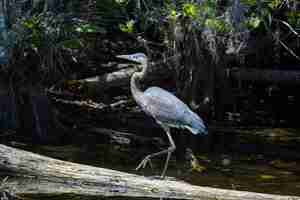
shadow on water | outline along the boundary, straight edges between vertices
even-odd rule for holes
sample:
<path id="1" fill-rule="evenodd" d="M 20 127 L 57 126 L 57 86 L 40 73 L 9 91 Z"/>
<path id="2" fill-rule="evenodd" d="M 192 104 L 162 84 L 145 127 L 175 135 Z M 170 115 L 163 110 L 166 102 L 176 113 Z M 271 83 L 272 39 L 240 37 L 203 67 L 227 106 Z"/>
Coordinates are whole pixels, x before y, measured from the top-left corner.
<path id="1" fill-rule="evenodd" d="M 226 143 L 228 147 L 216 148 L 222 150 L 216 150 L 212 153 L 208 153 L 202 152 L 193 154 L 197 161 L 196 165 L 189 161 L 175 161 L 176 157 L 173 154 L 166 176 L 175 177 L 195 185 L 265 193 L 287 195 L 293 195 L 300 196 L 300 153 L 299 149 L 300 139 L 300 131 L 295 129 L 261 129 L 259 130 L 244 130 L 235 136 L 236 139 Z M 60 146 L 26 146 L 25 149 L 48 156 L 73 162 L 85 164 L 148 176 L 159 175 L 162 169 L 164 159 L 158 158 L 153 160 L 153 168 L 147 167 L 137 172 L 134 169 L 140 160 L 149 153 L 154 152 L 160 149 L 154 148 L 145 148 L 122 145 L 102 143 L 100 138 L 93 138 L 97 136 L 81 135 L 85 138 L 84 143 L 81 137 L 72 141 L 72 145 Z M 36 199 L 147 199 L 145 198 L 120 198 L 81 197 L 69 195 L 59 196 L 40 196 L 30 197 Z M 255 151 L 252 149 L 255 145 Z"/>

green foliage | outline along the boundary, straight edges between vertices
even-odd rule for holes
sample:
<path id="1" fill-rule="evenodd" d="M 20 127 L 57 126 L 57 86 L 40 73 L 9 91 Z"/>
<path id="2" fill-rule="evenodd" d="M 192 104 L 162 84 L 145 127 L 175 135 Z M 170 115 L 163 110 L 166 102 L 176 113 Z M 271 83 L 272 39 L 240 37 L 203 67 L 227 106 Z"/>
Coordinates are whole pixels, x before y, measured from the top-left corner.
<path id="1" fill-rule="evenodd" d="M 56 48 L 63 47 L 64 42 L 70 39 L 70 38 L 74 38 L 74 27 L 70 24 L 65 21 L 64 15 L 56 15 L 49 13 L 43 13 L 35 15 L 31 17 L 21 19 L 18 24 L 16 24 L 13 30 L 18 34 L 23 34 L 18 42 L 26 44 L 26 46 L 30 46 L 31 48 L 41 50 L 45 48 Z M 85 28 L 88 30 L 88 27 Z M 84 27 L 86 26 L 81 26 Z"/>
<path id="2" fill-rule="evenodd" d="M 264 0 L 260 2 L 262 7 L 267 7 L 271 9 L 275 9 L 279 7 L 282 3 L 282 1 L 280 0 Z M 256 0 L 241 0 L 241 4 L 242 3 L 245 5 L 252 7 L 257 7 L 258 5 Z"/>
<path id="3" fill-rule="evenodd" d="M 172 21 L 176 21 L 178 14 L 176 10 L 175 9 L 171 9 L 169 13 L 168 18 L 169 19 Z"/>
<path id="4" fill-rule="evenodd" d="M 221 17 L 217 17 L 217 6 L 216 1 L 212 0 L 204 0 L 201 4 L 197 3 L 192 3 L 188 1 L 180 0 L 182 1 L 176 1 L 176 4 L 174 4 L 174 1 L 164 1 L 164 5 L 158 9 L 152 8 L 157 12 L 151 12 L 152 16 L 147 18 L 146 20 L 153 19 L 153 18 L 158 19 L 163 19 L 163 20 L 167 19 L 169 24 L 183 23 L 185 24 L 190 23 L 188 24 L 193 24 L 194 28 L 199 29 L 208 28 L 216 30 L 218 32 L 229 32 L 230 27 L 226 21 Z M 157 22 L 155 25 L 161 26 L 161 23 Z M 153 13 L 156 13 L 156 16 L 154 17 Z"/>
<path id="5" fill-rule="evenodd" d="M 298 11 L 290 11 L 286 13 L 287 19 L 288 17 L 288 22 L 292 25 L 298 28 L 300 28 L 300 12 Z"/>
<path id="6" fill-rule="evenodd" d="M 216 1 L 212 0 L 207 0 L 203 1 L 200 7 L 200 12 L 202 16 L 206 18 L 207 17 L 209 18 L 216 17 L 217 8 Z"/>
<path id="7" fill-rule="evenodd" d="M 9 70 L 21 75 L 23 80 L 32 81 L 40 81 L 44 83 L 49 83 L 60 79 L 67 72 L 68 66 L 68 61 L 72 60 L 72 54 L 69 53 L 77 49 L 82 48 L 81 42 L 76 31 L 76 27 L 68 20 L 68 17 L 63 14 L 56 14 L 49 12 L 42 12 L 42 13 L 20 19 L 13 26 L 10 32 L 10 36 L 14 38 L 12 41 L 12 52 L 13 52 L 11 65 Z"/>
<path id="8" fill-rule="evenodd" d="M 257 29 L 261 24 L 262 20 L 261 18 L 256 16 L 253 16 L 249 18 L 248 19 L 245 23 L 246 26 L 251 30 Z"/>
<path id="9" fill-rule="evenodd" d="M 231 28 L 231 26 L 223 19 L 225 18 L 219 17 L 217 15 L 217 6 L 216 1 L 210 0 L 206 0 L 201 3 L 202 4 L 190 3 L 186 3 L 182 4 L 182 8 L 181 13 L 182 11 L 182 16 L 190 18 L 192 24 L 196 25 L 198 26 L 194 28 L 208 28 L 222 33 L 229 32 Z"/>
<path id="10" fill-rule="evenodd" d="M 224 20 L 219 20 L 215 18 L 210 18 L 205 20 L 205 26 L 209 28 L 218 31 L 216 32 L 224 33 L 229 32 L 231 28 L 230 27 Z"/>
<path id="11" fill-rule="evenodd" d="M 300 23 L 300 19 L 299 21 L 300 16 L 299 11 L 293 10 L 288 11 L 284 14 L 282 11 L 283 7 L 287 10 L 291 8 L 290 7 L 289 3 L 295 3 L 292 1 L 270 0 L 261 1 L 258 5 L 256 0 L 241 0 L 242 3 L 248 7 L 248 11 L 246 14 L 247 18 L 245 23 L 244 23 L 248 29 L 255 31 L 272 32 L 272 24 L 274 20 L 274 13 L 276 13 L 276 17 L 278 18 L 285 16 L 287 17 L 287 22 L 291 25 L 297 27 L 299 27 Z"/>
<path id="12" fill-rule="evenodd" d="M 266 181 L 276 179 L 276 177 L 272 175 L 264 174 L 262 174 L 258 176 L 259 180 L 264 181 Z"/>
<path id="13" fill-rule="evenodd" d="M 97 22 L 96 22 L 98 26 L 105 27 L 107 30 L 112 31 L 120 30 L 119 24 L 126 24 L 126 22 L 130 20 L 131 16 L 133 16 L 134 9 L 132 7 L 131 3 L 127 0 L 96 0 L 96 13 L 98 17 L 99 15 Z"/>
<path id="14" fill-rule="evenodd" d="M 81 25 L 76 28 L 77 33 L 78 32 L 81 33 L 91 33 L 96 32 L 96 28 L 93 26 L 89 24 L 83 24 Z"/>
<path id="15" fill-rule="evenodd" d="M 241 3 L 248 6 L 256 6 L 257 5 L 257 1 L 255 0 L 240 0 Z"/>
<path id="16" fill-rule="evenodd" d="M 134 22 L 135 21 L 131 20 L 129 21 L 128 21 L 124 24 L 119 24 L 119 27 L 122 32 L 131 33 L 133 33 L 134 29 Z"/>
<path id="17" fill-rule="evenodd" d="M 196 19 L 198 17 L 199 13 L 199 9 L 197 5 L 198 4 L 190 3 L 187 3 L 183 4 L 182 8 L 182 12 L 184 17 L 189 17 L 193 19 Z"/>
<path id="18" fill-rule="evenodd" d="M 268 4 L 268 5 L 271 9 L 275 9 L 279 7 L 279 5 L 283 2 L 280 0 L 271 0 Z"/>
<path id="19" fill-rule="evenodd" d="M 26 31 L 29 33 L 28 36 L 27 41 L 30 43 L 28 43 L 31 47 L 32 48 L 37 48 L 41 46 L 42 42 L 42 36 L 41 32 L 43 31 L 42 25 L 39 17 L 38 16 L 34 16 L 31 18 L 26 19 L 23 21 L 21 21 L 21 24 L 25 30 Z"/>
<path id="20" fill-rule="evenodd" d="M 260 5 L 258 5 L 256 0 L 241 0 L 241 1 L 244 5 L 248 6 L 248 11 L 246 14 L 246 20 L 244 24 L 248 29 L 252 30 L 256 30 L 265 31 L 267 27 L 270 27 L 272 22 L 272 12 L 276 9 L 279 4 L 278 5 L 279 0 L 273 0 L 261 1 Z"/>

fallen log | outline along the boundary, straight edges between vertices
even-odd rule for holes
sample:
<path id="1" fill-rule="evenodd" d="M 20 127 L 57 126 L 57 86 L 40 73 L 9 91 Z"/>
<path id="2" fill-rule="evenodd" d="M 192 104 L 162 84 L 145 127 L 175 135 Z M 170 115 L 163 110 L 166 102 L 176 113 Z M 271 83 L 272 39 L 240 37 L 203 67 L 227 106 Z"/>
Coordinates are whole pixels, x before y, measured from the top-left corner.
<path id="1" fill-rule="evenodd" d="M 20 177 L 8 179 L 5 183 L 7 188 L 15 194 L 19 196 L 23 195 L 38 194 L 53 194 L 57 195 L 64 194 L 107 196 L 153 197 L 158 198 L 187 199 L 199 199 L 248 200 L 300 200 L 300 197 L 292 196 L 285 196 L 238 191 L 196 186 L 186 183 L 178 181 L 159 180 L 113 170 L 83 165 L 59 160 L 43 156 L 3 145 L 0 145 L 0 169 L 13 172 Z"/>
<path id="2" fill-rule="evenodd" d="M 106 90 L 113 87 L 129 87 L 130 78 L 133 74 L 135 72 L 139 70 L 136 68 L 125 68 L 127 69 L 122 69 L 118 71 L 102 75 L 103 76 L 97 76 L 79 80 L 79 82 L 83 83 L 86 87 L 94 89 L 96 91 L 101 91 Z M 170 72 L 171 70 L 167 68 L 162 68 L 156 71 L 150 72 L 150 74 L 147 78 L 146 82 L 150 82 L 158 80 L 158 79 L 161 80 L 168 77 L 171 73 Z"/>
<path id="3" fill-rule="evenodd" d="M 129 87 L 130 83 L 130 78 L 134 72 L 140 71 L 141 70 L 136 67 L 131 67 L 128 64 L 128 68 L 121 69 L 121 70 L 109 73 L 99 76 L 91 77 L 79 80 L 77 80 L 81 83 L 84 83 L 86 87 L 95 89 L 95 91 L 102 91 L 108 89 L 112 87 Z M 158 81 L 160 81 L 166 78 L 169 78 L 172 74 L 172 70 L 171 68 L 167 66 L 167 61 L 170 63 L 176 62 L 174 61 L 179 58 L 179 55 L 175 55 L 159 63 L 148 63 L 152 66 L 150 67 L 148 75 L 144 81 L 147 83 Z"/>
<path id="4" fill-rule="evenodd" d="M 95 88 L 97 92 L 98 91 L 104 90 L 113 87 L 118 87 L 122 86 L 129 85 L 129 80 L 133 73 L 137 71 L 137 69 L 131 68 L 125 68 L 127 69 L 122 69 L 118 71 L 110 73 L 105 74 L 101 76 L 97 76 L 79 80 L 79 82 L 86 84 L 84 85 L 90 88 Z"/>
<path id="5" fill-rule="evenodd" d="M 227 76 L 234 79 L 239 80 L 245 81 L 264 82 L 283 84 L 292 85 L 299 85 L 300 83 L 300 70 L 277 70 L 265 69 L 261 69 L 247 68 L 249 69 L 243 68 L 235 68 L 231 69 L 227 69 Z"/>
<path id="6" fill-rule="evenodd" d="M 231 69 L 227 69 L 227 76 L 236 80 L 252 81 L 257 82 L 267 82 L 274 83 L 283 84 L 300 85 L 300 70 L 282 70 L 260 69 L 256 69 L 235 68 Z M 79 80 L 79 82 L 86 84 L 87 87 L 95 88 L 97 92 L 98 91 L 102 91 L 104 89 L 108 89 L 112 87 L 125 87 L 123 86 L 129 87 L 129 80 L 133 73 L 137 71 L 137 69 L 131 68 L 125 68 L 127 69 L 122 69 L 118 71 L 106 74 L 101 76 L 97 76 Z M 149 74 L 146 81 L 152 81 L 169 77 L 171 73 L 171 69 L 165 66 L 161 65 L 162 66 L 158 65 L 153 68 Z"/>

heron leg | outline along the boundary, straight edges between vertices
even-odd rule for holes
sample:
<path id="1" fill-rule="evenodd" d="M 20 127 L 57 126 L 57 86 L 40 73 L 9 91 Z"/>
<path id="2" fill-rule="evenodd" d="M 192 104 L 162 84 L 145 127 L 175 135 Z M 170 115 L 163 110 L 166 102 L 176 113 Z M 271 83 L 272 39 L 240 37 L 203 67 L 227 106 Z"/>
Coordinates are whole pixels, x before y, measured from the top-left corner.
<path id="1" fill-rule="evenodd" d="M 164 129 L 167 135 L 171 146 L 168 148 L 168 152 L 163 171 L 161 177 L 162 178 L 166 177 L 165 176 L 165 174 L 167 170 L 168 165 L 172 152 L 174 152 L 176 148 L 176 146 L 173 139 L 172 138 L 170 131 L 170 128 L 165 126 L 163 126 Z"/>
<path id="2" fill-rule="evenodd" d="M 137 167 L 136 170 L 139 170 L 142 166 L 144 169 L 146 165 L 149 161 L 150 166 L 151 164 L 151 158 L 167 153 L 167 156 L 164 167 L 161 177 L 164 178 L 168 165 L 169 160 L 171 156 L 171 154 L 176 148 L 175 144 L 171 136 L 170 132 L 170 128 L 162 124 L 160 124 L 166 133 L 168 137 L 170 143 L 170 147 L 169 148 L 156 153 L 151 154 L 146 156 L 140 163 Z"/>

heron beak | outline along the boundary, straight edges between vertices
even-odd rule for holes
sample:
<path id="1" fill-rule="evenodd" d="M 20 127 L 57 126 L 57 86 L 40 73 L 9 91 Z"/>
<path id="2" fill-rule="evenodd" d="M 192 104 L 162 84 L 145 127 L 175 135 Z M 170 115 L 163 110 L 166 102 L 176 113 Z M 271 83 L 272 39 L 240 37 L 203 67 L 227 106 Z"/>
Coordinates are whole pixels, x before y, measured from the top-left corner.
<path id="1" fill-rule="evenodd" d="M 133 62 L 138 64 L 142 64 L 141 63 L 137 61 L 132 59 L 130 56 L 131 55 L 117 55 L 116 58 L 118 58 Z"/>
<path id="2" fill-rule="evenodd" d="M 117 55 L 116 58 L 124 59 L 129 60 L 130 60 L 129 55 Z"/>

